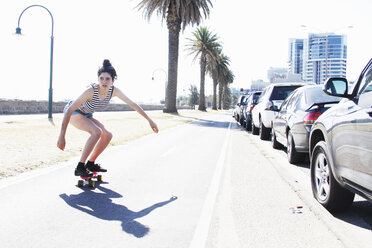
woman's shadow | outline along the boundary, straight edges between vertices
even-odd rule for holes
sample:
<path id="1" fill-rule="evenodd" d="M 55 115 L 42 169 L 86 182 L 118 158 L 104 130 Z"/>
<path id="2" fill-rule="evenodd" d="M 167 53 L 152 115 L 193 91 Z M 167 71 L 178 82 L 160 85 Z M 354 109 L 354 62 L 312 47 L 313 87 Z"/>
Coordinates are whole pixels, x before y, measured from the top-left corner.
<path id="1" fill-rule="evenodd" d="M 142 238 L 149 232 L 150 228 L 136 221 L 136 219 L 146 216 L 155 209 L 164 206 L 178 198 L 174 196 L 169 199 L 169 200 L 157 203 L 149 207 L 138 212 L 131 211 L 125 206 L 113 203 L 111 199 L 114 198 L 121 198 L 121 195 L 111 190 L 101 186 L 101 184 L 95 188 L 103 192 L 95 192 L 86 188 L 81 194 L 71 195 L 61 194 L 60 196 L 68 205 L 81 211 L 101 219 L 110 221 L 113 220 L 121 221 L 122 230 L 138 238 Z"/>

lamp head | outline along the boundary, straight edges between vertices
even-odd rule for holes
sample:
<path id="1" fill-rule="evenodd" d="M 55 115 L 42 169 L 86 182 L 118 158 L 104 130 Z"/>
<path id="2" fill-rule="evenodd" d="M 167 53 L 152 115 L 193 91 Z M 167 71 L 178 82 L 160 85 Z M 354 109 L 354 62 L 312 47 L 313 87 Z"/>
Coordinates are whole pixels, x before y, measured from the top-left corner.
<path id="1" fill-rule="evenodd" d="M 21 35 L 22 35 L 21 30 L 21 28 L 19 27 L 16 28 L 16 33 L 14 34 Z"/>

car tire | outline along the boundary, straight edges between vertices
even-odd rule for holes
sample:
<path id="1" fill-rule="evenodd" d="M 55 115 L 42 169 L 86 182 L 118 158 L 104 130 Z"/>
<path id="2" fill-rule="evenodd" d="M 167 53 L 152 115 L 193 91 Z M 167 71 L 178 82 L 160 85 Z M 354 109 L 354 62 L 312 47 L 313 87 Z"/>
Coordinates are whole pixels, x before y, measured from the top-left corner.
<path id="1" fill-rule="evenodd" d="M 277 141 L 275 133 L 275 132 L 272 128 L 272 133 L 271 137 L 272 147 L 275 149 L 282 149 L 283 147 L 283 145 Z"/>
<path id="2" fill-rule="evenodd" d="M 242 117 L 240 115 L 239 120 L 240 125 L 244 127 L 244 121 Z"/>
<path id="3" fill-rule="evenodd" d="M 355 194 L 352 192 L 342 187 L 335 179 L 333 175 L 332 167 L 330 163 L 328 151 L 326 143 L 323 141 L 319 141 L 316 145 L 313 150 L 311 162 L 311 183 L 313 194 L 316 200 L 328 210 L 331 212 L 341 211 L 345 210 L 350 207 L 354 199 Z"/>
<path id="4" fill-rule="evenodd" d="M 251 131 L 252 129 L 252 124 L 250 120 L 249 122 L 247 117 L 246 123 L 246 127 L 247 131 Z"/>
<path id="5" fill-rule="evenodd" d="M 266 128 L 260 118 L 260 124 L 259 135 L 261 140 L 268 140 L 270 135 L 270 128 Z"/>
<path id="6" fill-rule="evenodd" d="M 295 146 L 295 145 L 291 131 L 289 129 L 287 136 L 287 156 L 289 163 L 294 164 L 302 162 L 305 160 L 305 155 L 307 154 L 297 152 Z"/>
<path id="7" fill-rule="evenodd" d="M 259 128 L 255 127 L 253 120 L 251 121 L 252 125 L 251 123 L 252 129 L 252 134 L 254 135 L 258 135 L 259 133 Z"/>

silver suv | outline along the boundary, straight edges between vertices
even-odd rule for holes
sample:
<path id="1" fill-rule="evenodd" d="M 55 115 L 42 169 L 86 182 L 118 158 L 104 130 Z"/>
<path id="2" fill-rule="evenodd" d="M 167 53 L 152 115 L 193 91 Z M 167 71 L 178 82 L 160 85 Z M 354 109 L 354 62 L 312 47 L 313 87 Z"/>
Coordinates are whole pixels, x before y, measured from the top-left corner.
<path id="1" fill-rule="evenodd" d="M 354 192 L 358 194 L 372 202 L 372 58 L 362 72 L 351 93 L 349 95 L 347 79 L 341 78 L 331 78 L 326 81 L 323 88 L 324 92 L 332 96 L 345 97 L 339 103 L 329 109 L 317 119 L 313 126 L 310 134 L 309 149 L 311 156 L 311 182 L 313 194 L 317 201 L 330 211 L 344 210 L 352 204 L 354 197 Z"/>
<path id="2" fill-rule="evenodd" d="M 268 140 L 270 136 L 272 125 L 272 121 L 274 120 L 276 113 L 274 110 L 279 108 L 284 100 L 296 89 L 300 87 L 309 84 L 302 82 L 290 82 L 286 83 L 275 83 L 268 86 L 264 89 L 259 99 L 257 104 L 252 111 L 252 134 L 259 134 L 262 140 Z"/>

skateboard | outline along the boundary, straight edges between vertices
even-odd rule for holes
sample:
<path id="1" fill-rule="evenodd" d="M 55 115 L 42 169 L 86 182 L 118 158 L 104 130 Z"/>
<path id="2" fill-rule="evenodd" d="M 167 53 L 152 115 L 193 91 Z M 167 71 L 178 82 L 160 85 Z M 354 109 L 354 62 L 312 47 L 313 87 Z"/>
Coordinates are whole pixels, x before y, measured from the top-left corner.
<path id="1" fill-rule="evenodd" d="M 78 180 L 78 186 L 81 187 L 88 185 L 88 186 L 92 188 L 96 186 L 95 185 L 96 181 L 101 182 L 102 180 L 102 175 L 98 175 L 98 172 L 91 172 L 94 174 L 90 177 L 86 177 L 80 176 L 80 178 L 82 179 Z M 97 180 L 92 180 L 95 179 Z"/>

